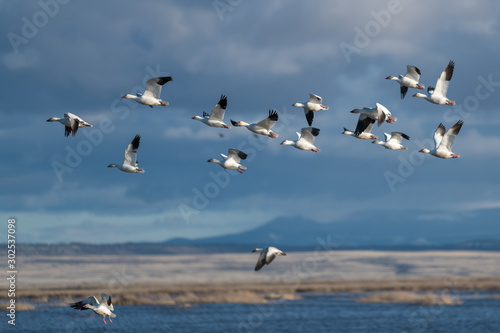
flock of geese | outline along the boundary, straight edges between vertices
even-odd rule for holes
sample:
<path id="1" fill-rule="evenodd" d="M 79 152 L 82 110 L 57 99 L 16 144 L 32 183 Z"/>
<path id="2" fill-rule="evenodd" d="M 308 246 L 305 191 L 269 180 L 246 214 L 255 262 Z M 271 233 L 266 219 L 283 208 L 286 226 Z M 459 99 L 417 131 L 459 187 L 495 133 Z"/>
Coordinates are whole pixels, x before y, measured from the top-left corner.
<path id="1" fill-rule="evenodd" d="M 397 150 L 408 149 L 402 145 L 402 139 L 409 140 L 410 136 L 401 132 L 384 133 L 385 141 L 379 141 L 377 136 L 371 133 L 374 124 L 381 126 L 384 122 L 393 123 L 397 120 L 386 107 L 377 102 L 374 108 L 353 109 L 350 113 L 359 114 L 358 120 L 355 130 L 351 131 L 345 128 L 342 134 L 352 136 L 359 139 L 369 140 L 388 149 Z M 294 103 L 293 106 L 303 108 L 308 126 L 301 129 L 296 141 L 284 140 L 280 145 L 289 145 L 301 150 L 320 151 L 314 144 L 315 137 L 319 135 L 320 130 L 312 125 L 315 112 L 329 110 L 329 106 L 324 104 L 320 96 L 313 94 L 309 94 L 309 100 L 305 103 Z M 460 120 L 447 130 L 441 122 L 434 133 L 435 147 L 431 150 L 423 148 L 419 151 L 444 159 L 461 157 L 452 152 L 453 143 L 464 122 Z M 428 95 L 417 93 L 412 97 L 421 97 L 432 103 L 442 105 L 455 105 L 454 101 L 447 98 L 448 87 L 454 71 L 454 62 L 450 61 L 437 80 L 435 87 L 428 86 Z M 144 93 L 135 95 L 126 94 L 121 98 L 132 99 L 141 104 L 149 106 L 165 106 L 169 103 L 160 99 L 162 87 L 165 83 L 172 81 L 172 77 L 157 77 L 147 81 Z M 117 316 L 112 313 L 114 309 L 109 295 L 101 294 L 101 303 L 93 296 L 81 301 L 71 304 L 72 308 L 80 310 L 92 309 L 95 313 L 103 317 L 104 324 L 107 315 L 111 323 L 111 317 Z M 257 123 L 229 120 L 234 127 L 245 127 L 250 131 L 258 135 L 268 136 L 273 139 L 280 136 L 271 130 L 278 120 L 278 113 L 274 110 L 269 110 L 268 117 Z M 202 116 L 195 116 L 191 118 L 211 127 L 230 129 L 229 125 L 224 122 L 225 111 L 227 106 L 227 96 L 222 95 L 210 114 L 203 112 Z M 140 135 L 136 135 L 125 150 L 123 164 L 109 164 L 108 167 L 115 167 L 123 172 L 132 173 L 144 173 L 144 169 L 138 167 L 137 154 L 140 143 Z M 408 65 L 406 75 L 389 76 L 385 79 L 397 81 L 400 86 L 401 99 L 404 99 L 409 88 L 422 90 L 426 88 L 419 81 L 421 73 L 417 67 Z M 229 148 L 227 155 L 221 154 L 223 161 L 212 158 L 207 162 L 219 164 L 222 168 L 243 173 L 247 168 L 240 164 L 241 160 L 246 160 L 247 154 L 235 148 Z M 51 117 L 46 122 L 59 122 L 64 126 L 66 138 L 70 135 L 75 136 L 80 127 L 93 127 L 81 118 L 69 112 L 64 114 L 63 118 Z M 264 249 L 257 248 L 252 251 L 260 254 L 254 271 L 259 271 L 264 265 L 268 265 L 278 256 L 283 256 L 287 254 L 276 248 L 271 246 Z"/>

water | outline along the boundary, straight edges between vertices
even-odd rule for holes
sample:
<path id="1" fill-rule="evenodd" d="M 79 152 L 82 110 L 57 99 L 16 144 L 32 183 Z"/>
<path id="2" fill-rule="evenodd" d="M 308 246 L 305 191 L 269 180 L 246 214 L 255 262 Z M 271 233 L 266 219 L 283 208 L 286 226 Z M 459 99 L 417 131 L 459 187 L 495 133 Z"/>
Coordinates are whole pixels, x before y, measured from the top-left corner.
<path id="1" fill-rule="evenodd" d="M 38 310 L 17 312 L 15 329 L 9 329 L 4 311 L 2 316 L 1 331 L 6 327 L 10 330 L 18 332 L 90 332 L 94 331 L 113 332 L 187 332 L 191 333 L 214 332 L 359 332 L 407 333 L 440 332 L 446 333 L 500 332 L 500 304 L 499 293 L 483 292 L 467 292 L 455 294 L 464 304 L 456 306 L 424 306 L 405 304 L 386 304 L 358 303 L 354 300 L 362 294 L 302 294 L 304 300 L 280 301 L 273 304 L 258 305 L 236 304 L 202 304 L 190 307 L 144 306 L 126 306 L 114 305 L 117 317 L 113 319 L 113 323 L 103 324 L 102 319 L 90 311 L 76 311 L 68 307 L 42 307 Z"/>

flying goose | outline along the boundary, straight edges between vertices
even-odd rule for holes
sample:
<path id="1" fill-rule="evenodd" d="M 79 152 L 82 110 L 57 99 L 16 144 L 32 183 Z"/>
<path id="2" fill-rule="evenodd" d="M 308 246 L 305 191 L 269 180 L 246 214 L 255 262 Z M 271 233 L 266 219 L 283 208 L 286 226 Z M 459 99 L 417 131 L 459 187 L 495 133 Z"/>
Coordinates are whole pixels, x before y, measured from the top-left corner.
<path id="1" fill-rule="evenodd" d="M 271 246 L 264 249 L 259 248 L 255 248 L 252 252 L 260 252 L 260 254 L 257 262 L 255 267 L 255 271 L 259 271 L 263 266 L 267 264 L 268 265 L 273 261 L 275 257 L 280 255 L 284 256 L 287 254 L 274 247 Z"/>
<path id="2" fill-rule="evenodd" d="M 198 120 L 207 125 L 212 127 L 216 127 L 229 129 L 231 127 L 227 125 L 223 122 L 224 115 L 227 104 L 227 98 L 225 95 L 221 95 L 221 97 L 219 101 L 212 110 L 210 116 L 207 112 L 203 112 L 203 117 L 199 116 L 192 117 L 192 119 Z"/>
<path id="3" fill-rule="evenodd" d="M 242 121 L 237 121 L 231 120 L 232 126 L 244 126 L 249 130 L 257 134 L 268 136 L 274 139 L 278 137 L 279 135 L 270 130 L 274 125 L 278 119 L 278 115 L 276 111 L 272 110 L 269 110 L 269 116 L 265 119 L 258 123 L 254 123 L 250 124 Z"/>
<path id="4" fill-rule="evenodd" d="M 47 122 L 56 122 L 56 121 L 64 125 L 65 127 L 65 131 L 64 135 L 67 137 L 72 133 L 73 138 L 74 137 L 80 127 L 93 127 L 92 125 L 86 122 L 81 118 L 69 112 L 64 114 L 64 118 L 62 118 L 52 117 L 47 120 Z"/>
<path id="5" fill-rule="evenodd" d="M 454 154 L 451 150 L 456 137 L 460 130 L 463 124 L 463 120 L 460 120 L 447 131 L 446 131 L 445 127 L 441 122 L 435 131 L 434 138 L 435 144 L 435 148 L 431 150 L 425 148 L 420 150 L 419 152 L 428 153 L 434 156 L 445 159 L 452 158 L 458 158 L 461 156 L 458 154 Z"/>
<path id="6" fill-rule="evenodd" d="M 70 308 L 71 307 L 78 310 L 84 310 L 91 309 L 98 315 L 103 316 L 103 320 L 104 324 L 107 324 L 104 317 L 108 316 L 110 324 L 112 322 L 111 317 L 117 317 L 112 311 L 114 311 L 113 304 L 112 306 L 111 296 L 105 294 L 101 294 L 101 303 L 97 300 L 95 296 L 91 296 L 81 301 L 74 303 L 70 304 Z"/>
<path id="7" fill-rule="evenodd" d="M 169 77 L 161 77 L 153 78 L 147 81 L 145 90 L 143 94 L 131 95 L 133 94 L 125 94 L 122 98 L 128 99 L 132 99 L 141 104 L 150 106 L 151 107 L 159 105 L 165 106 L 169 104 L 169 103 L 160 99 L 161 90 L 163 85 L 168 82 L 172 81 L 172 77 L 168 76 Z"/>
<path id="8" fill-rule="evenodd" d="M 311 127 L 306 127 L 301 129 L 301 133 L 297 133 L 298 137 L 297 141 L 285 140 L 280 145 L 290 145 L 298 149 L 305 150 L 310 150 L 315 152 L 319 152 L 320 150 L 314 146 L 315 137 L 319 135 L 319 129 Z"/>
<path id="9" fill-rule="evenodd" d="M 356 128 L 354 132 L 353 132 L 349 130 L 344 127 L 344 132 L 341 134 L 348 135 L 361 139 L 377 139 L 378 137 L 372 134 L 371 131 L 376 120 L 370 117 L 365 114 L 360 114 L 358 120 Z"/>
<path id="10" fill-rule="evenodd" d="M 309 99 L 305 104 L 299 103 L 295 103 L 291 106 L 299 107 L 303 107 L 307 121 L 309 126 L 311 126 L 314 118 L 314 111 L 326 110 L 330 109 L 328 105 L 323 105 L 322 103 L 322 99 L 320 96 L 313 94 L 309 94 L 310 98 Z"/>
<path id="11" fill-rule="evenodd" d="M 401 144 L 403 138 L 407 140 L 411 139 L 410 138 L 409 136 L 403 133 L 399 132 L 391 132 L 391 134 L 385 133 L 384 132 L 385 140 L 385 141 L 374 140 L 372 143 L 384 146 L 387 149 L 396 150 L 403 149 L 405 150 L 408 149 Z"/>
<path id="12" fill-rule="evenodd" d="M 119 165 L 111 164 L 107 167 L 115 167 L 122 171 L 129 173 L 145 173 L 144 169 L 138 167 L 137 155 L 137 151 L 140 143 L 140 135 L 136 135 L 129 145 L 127 147 L 125 151 L 124 160 L 123 164 Z"/>
<path id="13" fill-rule="evenodd" d="M 455 64 L 454 61 L 450 61 L 445 70 L 441 74 L 436 83 L 436 88 L 429 86 L 428 89 L 429 96 L 421 93 L 417 93 L 412 97 L 420 97 L 424 98 L 428 101 L 435 104 L 446 105 L 455 105 L 455 101 L 448 99 L 446 96 L 448 90 L 449 84 L 453 74 Z"/>
<path id="14" fill-rule="evenodd" d="M 355 109 L 351 111 L 351 113 L 362 114 L 366 115 L 368 117 L 377 121 L 377 126 L 380 127 L 383 122 L 392 123 L 397 121 L 397 117 L 393 117 L 388 109 L 384 106 L 378 103 L 376 103 L 376 107 L 372 108 L 365 107 L 362 109 Z"/>
<path id="15" fill-rule="evenodd" d="M 386 77 L 386 79 L 393 80 L 397 81 L 400 85 L 401 99 L 405 99 L 404 98 L 409 88 L 415 88 L 421 90 L 425 89 L 424 85 L 420 84 L 419 80 L 421 73 L 417 67 L 413 66 L 407 65 L 407 72 L 405 76 L 399 75 L 398 77 L 390 76 Z"/>
<path id="16" fill-rule="evenodd" d="M 247 158 L 247 154 L 239 150 L 232 148 L 228 149 L 228 156 L 223 154 L 219 154 L 224 158 L 223 162 L 213 158 L 208 160 L 207 162 L 214 163 L 218 164 L 225 169 L 232 170 L 237 170 L 240 174 L 248 168 L 240 164 L 240 160 L 243 159 L 243 160 Z"/>

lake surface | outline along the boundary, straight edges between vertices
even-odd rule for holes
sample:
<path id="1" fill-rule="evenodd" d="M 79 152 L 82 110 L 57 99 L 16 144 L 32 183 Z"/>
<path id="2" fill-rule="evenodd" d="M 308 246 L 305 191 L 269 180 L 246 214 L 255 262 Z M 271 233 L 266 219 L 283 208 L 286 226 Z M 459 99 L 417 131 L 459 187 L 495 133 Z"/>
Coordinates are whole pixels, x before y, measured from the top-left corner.
<path id="1" fill-rule="evenodd" d="M 126 306 L 114 305 L 117 317 L 113 319 L 113 323 L 103 324 L 102 319 L 91 311 L 76 311 L 68 307 L 39 305 L 39 310 L 17 312 L 16 327 L 7 324 L 7 320 L 4 311 L 2 316 L 1 331 L 34 332 L 185 332 L 193 333 L 210 332 L 361 332 L 405 333 L 440 332 L 446 333 L 500 332 L 500 292 L 475 292 L 454 293 L 464 304 L 453 306 L 425 306 L 405 304 L 389 304 L 359 303 L 355 300 L 364 294 L 301 294 L 305 299 L 286 301 L 278 301 L 272 304 L 257 305 L 220 303 L 216 304 L 202 304 L 188 307 L 148 306 Z"/>

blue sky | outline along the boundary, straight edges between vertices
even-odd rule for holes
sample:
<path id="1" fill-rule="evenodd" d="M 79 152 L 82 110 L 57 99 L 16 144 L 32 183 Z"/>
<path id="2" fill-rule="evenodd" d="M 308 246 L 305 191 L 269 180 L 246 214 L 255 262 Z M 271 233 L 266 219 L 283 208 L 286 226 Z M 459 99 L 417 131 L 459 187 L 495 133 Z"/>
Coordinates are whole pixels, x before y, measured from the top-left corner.
<path id="1" fill-rule="evenodd" d="M 114 1 L 88 3 L 50 0 L 37 2 L 0 1 L 0 26 L 4 36 L 0 45 L 1 86 L 0 137 L 4 144 L 0 176 L 1 216 L 18 218 L 18 240 L 28 242 L 90 242 L 159 241 L 175 237 L 197 238 L 247 230 L 281 216 L 302 216 L 324 223 L 346 223 L 362 215 L 371 225 L 373 212 L 413 222 L 426 221 L 467 221 L 498 216 L 500 205 L 500 159 L 499 106 L 500 74 L 497 63 L 500 45 L 498 2 L 443 1 L 423 4 L 415 1 L 227 1 L 145 1 L 141 3 Z M 349 110 L 374 104 L 383 103 L 399 120 L 374 129 L 376 135 L 398 130 L 411 136 L 407 151 L 389 151 L 365 141 L 341 135 L 343 127 L 354 129 L 357 119 Z M 451 58 L 457 63 L 447 96 L 457 102 L 456 107 L 436 105 L 412 96 L 416 91 L 411 89 L 404 100 L 399 99 L 399 85 L 384 77 L 405 73 L 407 64 L 421 68 L 421 83 L 432 86 Z M 228 96 L 226 119 L 257 121 L 265 118 L 270 108 L 278 111 L 280 118 L 275 128 L 279 139 L 256 138 L 244 128 L 214 129 L 190 118 L 214 107 L 222 93 Z M 321 129 L 315 145 L 322 150 L 317 154 L 279 145 L 283 139 L 294 139 L 306 122 L 302 109 L 291 107 L 293 103 L 307 101 L 309 92 L 320 95 L 331 110 L 316 113 L 314 126 Z M 465 122 L 453 148 L 462 158 L 444 161 L 418 152 L 422 145 L 428 145 L 439 122 L 451 127 L 460 118 Z M 166 84 L 161 95 L 170 105 L 153 109 L 119 97 L 126 93 L 140 91 L 148 78 L 170 74 L 174 80 Z M 123 160 L 123 150 L 137 133 L 142 136 L 138 157 L 145 174 L 127 174 L 106 166 Z M 205 162 L 232 147 L 240 148 L 248 154 L 246 174 L 224 171 L 219 166 Z M 93 129 L 81 128 L 76 137 L 64 138 L 62 125 L 45 121 L 71 111 L 94 125 Z M 55 172 L 54 165 L 65 165 L 64 172 Z"/>

